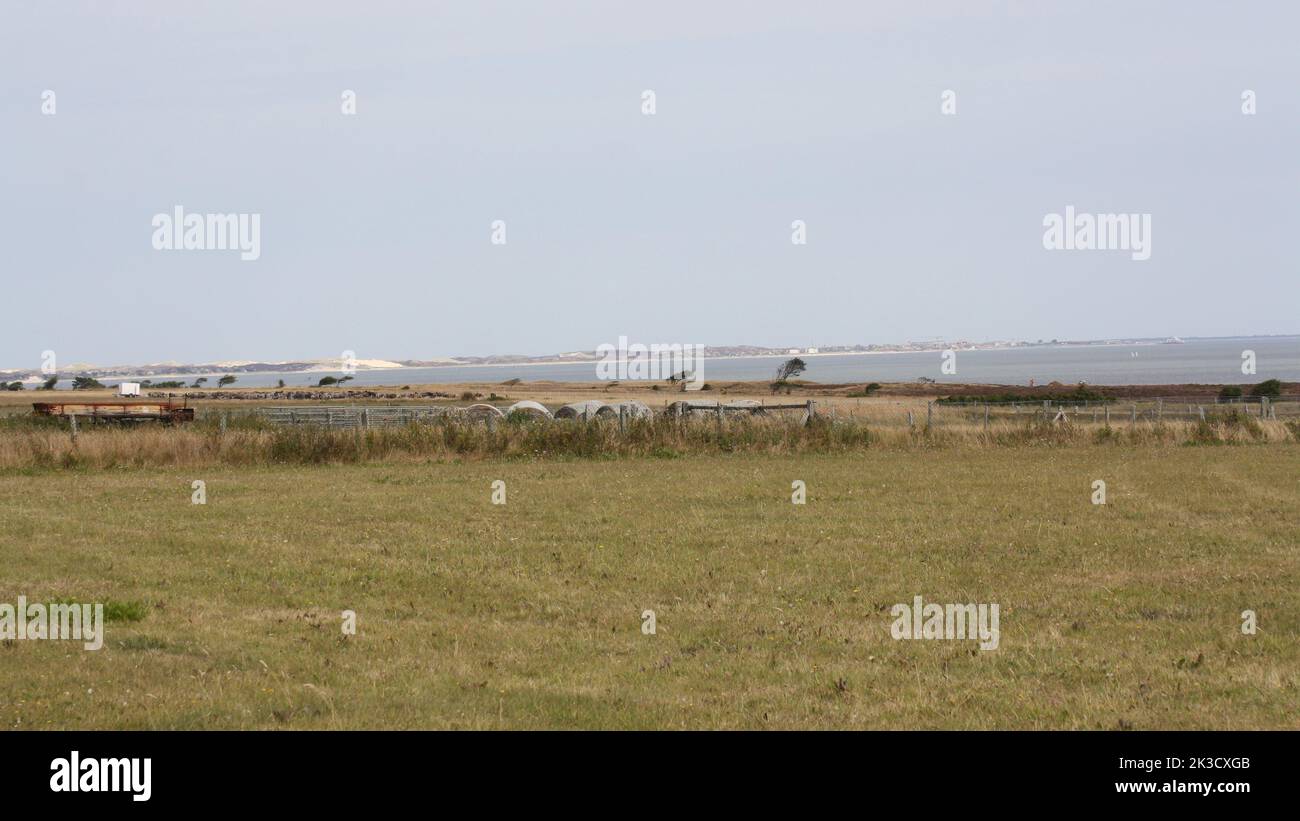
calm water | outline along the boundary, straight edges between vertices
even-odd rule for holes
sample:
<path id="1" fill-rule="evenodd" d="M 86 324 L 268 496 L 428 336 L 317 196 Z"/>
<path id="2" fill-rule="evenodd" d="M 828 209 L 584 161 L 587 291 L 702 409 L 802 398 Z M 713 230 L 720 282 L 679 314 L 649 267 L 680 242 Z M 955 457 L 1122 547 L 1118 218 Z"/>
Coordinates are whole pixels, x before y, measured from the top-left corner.
<path id="1" fill-rule="evenodd" d="M 1030 348 L 956 352 L 957 374 L 942 375 L 940 352 L 802 356 L 809 367 L 802 378 L 825 383 L 914 381 L 922 375 L 943 382 L 1027 385 L 1031 378 L 1039 385 L 1055 380 L 1069 385 L 1082 381 L 1099 385 L 1138 384 L 1225 383 L 1252 384 L 1270 378 L 1300 382 L 1300 337 L 1196 340 L 1184 344 Z M 358 372 L 350 386 L 395 386 L 434 383 L 475 382 L 498 383 L 515 377 L 528 381 L 597 381 L 594 362 L 517 366 L 458 366 Z M 706 359 L 702 370 L 706 381 L 771 379 L 784 356 L 752 358 Z M 237 387 L 270 387 L 283 378 L 288 388 L 314 385 L 321 377 L 336 372 L 238 374 Z M 1257 360 L 1257 375 L 1241 374 L 1242 351 L 1254 350 Z M 214 386 L 216 377 L 209 375 L 209 386 Z"/>

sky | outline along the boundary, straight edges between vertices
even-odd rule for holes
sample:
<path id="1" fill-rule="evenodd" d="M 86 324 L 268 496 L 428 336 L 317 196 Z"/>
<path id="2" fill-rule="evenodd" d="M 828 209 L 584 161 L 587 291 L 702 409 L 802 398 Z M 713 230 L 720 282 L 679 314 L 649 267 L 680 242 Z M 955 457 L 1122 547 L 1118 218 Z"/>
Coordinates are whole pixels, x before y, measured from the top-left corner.
<path id="1" fill-rule="evenodd" d="M 912 341 L 1245 335 L 1300 333 L 1296 228 L 1300 220 L 1300 6 L 1291 3 L 671 2 L 35 2 L 7 0 L 0 11 L 0 274 L 5 310 L 0 329 L 0 367 L 38 367 L 49 349 L 64 363 L 126 364 L 356 357 L 396 359 L 588 350 L 626 335 L 634 342 L 827 346 Z M 246 262 L 236 250 L 156 250 L 153 218 L 180 206 L 186 212 L 260 215 L 260 257 Z M 1150 215 L 1151 257 L 1141 262 L 1124 250 L 1046 250 L 1044 219 L 1070 206 L 1079 212 Z M 495 220 L 505 222 L 505 244 L 492 243 Z M 796 219 L 805 225 L 806 244 L 791 242 Z M 344 90 L 355 92 L 355 114 L 343 113 Z M 1254 92 L 1255 114 L 1243 114 L 1244 91 Z M 643 113 L 644 91 L 654 91 L 654 114 Z M 942 110 L 950 89 L 956 114 Z"/>

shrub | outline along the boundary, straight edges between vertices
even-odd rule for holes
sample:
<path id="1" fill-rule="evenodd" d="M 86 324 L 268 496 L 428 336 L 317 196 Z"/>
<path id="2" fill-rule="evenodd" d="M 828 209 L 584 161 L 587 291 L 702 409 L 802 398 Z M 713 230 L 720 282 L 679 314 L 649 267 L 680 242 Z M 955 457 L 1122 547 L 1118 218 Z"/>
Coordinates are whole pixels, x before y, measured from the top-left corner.
<path id="1" fill-rule="evenodd" d="M 1256 397 L 1268 397 L 1273 398 L 1281 395 L 1281 382 L 1277 379 L 1271 379 L 1260 383 L 1252 388 L 1251 392 L 1251 396 Z"/>
<path id="2" fill-rule="evenodd" d="M 1240 398 L 1243 393 L 1242 388 L 1238 386 L 1224 386 L 1218 394 L 1219 399 L 1226 400 Z"/>

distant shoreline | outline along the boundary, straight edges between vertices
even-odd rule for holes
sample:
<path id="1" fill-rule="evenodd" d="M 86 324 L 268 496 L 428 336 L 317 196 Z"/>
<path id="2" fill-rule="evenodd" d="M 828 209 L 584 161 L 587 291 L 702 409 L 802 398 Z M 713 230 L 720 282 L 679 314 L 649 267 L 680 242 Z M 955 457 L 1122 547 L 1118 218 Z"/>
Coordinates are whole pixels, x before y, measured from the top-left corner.
<path id="1" fill-rule="evenodd" d="M 1130 347 L 1160 347 L 1202 342 L 1300 339 L 1300 334 L 1251 336 L 1146 338 L 1126 340 L 1071 341 L 1050 343 L 1018 342 L 996 343 L 935 343 L 935 347 L 903 347 L 872 350 L 847 350 L 788 353 L 778 352 L 708 355 L 706 346 L 703 361 L 734 361 L 795 358 L 812 359 L 857 356 L 883 356 L 909 354 L 937 354 L 948 349 L 960 352 L 1022 352 L 1028 350 L 1084 349 Z M 329 376 L 343 373 L 342 365 L 333 368 L 330 360 L 304 361 L 309 367 L 290 370 L 241 370 L 251 365 L 272 365 L 288 363 L 268 363 L 248 360 L 229 368 L 203 363 L 191 367 L 208 369 L 142 373 L 138 370 L 148 366 L 130 366 L 121 371 L 84 367 L 60 372 L 61 380 L 84 375 L 99 379 L 122 381 L 165 381 L 205 379 L 227 375 L 258 377 Z M 593 353 L 590 358 L 562 357 L 512 362 L 447 362 L 415 365 L 399 364 L 389 367 L 369 365 L 364 363 L 395 360 L 370 359 L 360 360 L 354 371 L 355 375 L 386 373 L 399 374 L 418 371 L 471 368 L 514 368 L 595 365 L 602 360 Z M 20 370 L 0 371 L 23 383 L 40 383 L 45 377 L 38 372 Z"/>

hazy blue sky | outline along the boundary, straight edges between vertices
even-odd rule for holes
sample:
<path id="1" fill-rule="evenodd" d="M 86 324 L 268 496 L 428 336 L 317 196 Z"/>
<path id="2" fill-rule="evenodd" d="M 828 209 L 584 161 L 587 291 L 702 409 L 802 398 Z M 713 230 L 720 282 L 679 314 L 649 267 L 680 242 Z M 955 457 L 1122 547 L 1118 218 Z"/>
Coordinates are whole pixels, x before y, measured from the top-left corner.
<path id="1" fill-rule="evenodd" d="M 5 2 L 0 13 L 0 234 L 4 303 L 0 366 L 39 366 L 41 350 L 54 349 L 62 363 L 318 358 L 353 350 L 363 359 L 588 349 L 616 341 L 829 345 L 942 337 L 975 339 L 1286 333 L 1300 332 L 1297 228 L 1300 223 L 1300 14 L 1295 3 L 662 2 L 642 3 Z M 1125 253 L 1044 251 L 1042 219 L 1070 205 L 1081 211 L 1152 214 L 1152 259 L 1139 263 Z M 261 259 L 243 263 L 235 251 L 153 251 L 151 218 L 178 205 L 191 212 L 261 213 Z M 808 223 L 808 245 L 790 244 L 792 220 Z M 506 220 L 508 245 L 490 244 L 490 223 Z M 357 91 L 358 114 L 340 113 L 342 90 Z M 940 114 L 943 90 L 957 92 L 957 116 Z M 657 92 L 657 114 L 641 115 L 642 90 Z M 1242 90 L 1256 91 L 1258 114 L 1241 114 Z M 41 114 L 43 90 L 56 92 L 57 114 Z"/>

